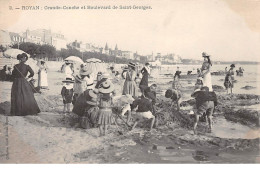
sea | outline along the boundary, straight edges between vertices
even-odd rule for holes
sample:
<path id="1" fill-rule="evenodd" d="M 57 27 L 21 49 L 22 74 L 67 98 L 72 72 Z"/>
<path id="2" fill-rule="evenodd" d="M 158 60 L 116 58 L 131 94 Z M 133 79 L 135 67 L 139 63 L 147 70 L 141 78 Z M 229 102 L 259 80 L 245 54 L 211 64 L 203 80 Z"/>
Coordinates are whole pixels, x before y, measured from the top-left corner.
<path id="1" fill-rule="evenodd" d="M 233 92 L 237 94 L 253 94 L 260 95 L 259 85 L 260 83 L 260 69 L 259 65 L 236 65 L 235 69 L 234 68 L 236 82 L 234 86 Z M 197 72 L 197 68 L 201 68 L 201 65 L 164 65 L 159 69 L 152 69 L 151 71 L 151 75 L 154 79 L 155 77 L 155 82 L 160 82 L 160 84 L 164 83 L 169 84 L 169 88 L 171 84 L 170 82 L 173 80 L 173 76 L 178 66 L 181 73 L 182 71 L 181 75 L 187 75 L 188 70 L 193 72 L 190 74 L 196 74 Z M 212 80 L 212 85 L 216 85 L 224 87 L 224 81 L 225 75 L 213 75 L 211 76 Z M 230 66 L 231 65 L 213 65 L 211 68 L 211 72 L 225 71 L 226 66 L 229 70 Z M 236 70 L 240 67 L 244 68 L 244 72 L 243 76 L 237 76 L 235 71 Z M 188 83 L 190 87 L 191 86 L 194 85 L 196 80 L 190 80 L 192 81 Z M 250 88 L 245 89 L 246 86 Z M 187 85 L 184 82 L 184 86 Z"/>

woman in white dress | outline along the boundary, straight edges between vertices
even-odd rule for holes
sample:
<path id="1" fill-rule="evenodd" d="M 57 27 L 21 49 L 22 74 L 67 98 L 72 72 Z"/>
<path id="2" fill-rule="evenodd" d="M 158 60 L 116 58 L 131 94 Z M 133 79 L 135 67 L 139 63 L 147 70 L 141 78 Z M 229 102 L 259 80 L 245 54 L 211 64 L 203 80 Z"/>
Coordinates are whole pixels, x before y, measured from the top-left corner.
<path id="1" fill-rule="evenodd" d="M 212 85 L 211 74 L 211 68 L 212 64 L 210 59 L 210 55 L 206 54 L 208 53 L 203 52 L 202 55 L 203 58 L 204 56 L 204 61 L 201 68 L 201 74 L 200 72 L 199 77 L 202 77 L 203 79 L 203 86 L 207 86 L 209 89 L 209 91 L 213 91 Z"/>
<path id="2" fill-rule="evenodd" d="M 45 61 L 41 60 L 38 62 L 39 69 L 38 72 L 38 87 L 40 87 L 42 89 L 48 89 L 48 85 L 47 74 L 48 68 L 45 63 Z"/>

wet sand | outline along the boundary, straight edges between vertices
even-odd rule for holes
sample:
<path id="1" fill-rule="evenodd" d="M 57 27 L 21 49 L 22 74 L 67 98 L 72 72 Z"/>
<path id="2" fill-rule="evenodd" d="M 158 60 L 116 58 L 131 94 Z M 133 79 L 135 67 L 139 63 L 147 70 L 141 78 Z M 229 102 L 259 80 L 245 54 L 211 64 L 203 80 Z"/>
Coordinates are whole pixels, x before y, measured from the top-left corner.
<path id="1" fill-rule="evenodd" d="M 122 121 L 118 120 L 119 124 L 119 129 L 124 135 L 120 135 L 116 126 L 111 124 L 108 135 L 104 137 L 98 137 L 99 133 L 98 128 L 88 129 L 82 129 L 74 127 L 77 122 L 77 116 L 73 114 L 65 116 L 62 113 L 62 100 L 60 93 L 64 76 L 61 72 L 53 71 L 48 74 L 49 90 L 45 90 L 40 94 L 35 94 L 35 97 L 42 112 L 38 116 L 8 117 L 9 160 L 6 160 L 6 143 L 5 139 L 6 131 L 6 120 L 5 113 L 10 110 L 10 102 L 11 83 L 7 82 L 0 82 L 1 89 L 0 108 L 0 163 L 260 163 L 259 150 L 259 139 L 260 135 L 259 124 L 259 95 L 238 94 L 230 95 L 225 94 L 225 90 L 220 87 L 215 86 L 219 101 L 219 105 L 213 118 L 213 130 L 211 134 L 206 132 L 207 126 L 205 122 L 200 122 L 198 126 L 199 135 L 194 135 L 191 129 L 194 121 L 193 115 L 188 115 L 195 101 L 189 97 L 193 89 L 194 80 L 186 79 L 182 80 L 183 85 L 182 92 L 184 96 L 180 113 L 170 107 L 170 101 L 164 97 L 164 92 L 170 85 L 171 77 L 165 82 L 160 82 L 158 78 L 151 79 L 150 83 L 155 82 L 158 84 L 158 102 L 156 105 L 156 110 L 161 116 L 158 128 L 150 132 L 148 130 L 147 121 L 142 124 L 132 131 L 127 130 Z M 121 86 L 122 80 L 113 80 L 118 94 L 121 92 Z"/>

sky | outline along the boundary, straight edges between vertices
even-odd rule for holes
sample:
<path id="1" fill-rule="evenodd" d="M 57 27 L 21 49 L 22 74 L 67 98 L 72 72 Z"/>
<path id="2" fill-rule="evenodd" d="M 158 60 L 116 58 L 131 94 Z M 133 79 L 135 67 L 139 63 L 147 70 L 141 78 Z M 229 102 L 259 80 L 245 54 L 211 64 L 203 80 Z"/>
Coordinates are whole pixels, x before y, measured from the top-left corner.
<path id="1" fill-rule="evenodd" d="M 184 58 L 196 59 L 201 60 L 201 53 L 205 51 L 210 54 L 213 61 L 259 61 L 260 53 L 260 0 L 24 0 L 21 2 L 18 0 L 0 0 L 1 4 L 0 15 L 0 28 L 6 30 L 14 32 L 24 32 L 28 27 L 30 30 L 43 28 L 64 34 L 68 41 L 79 40 L 77 41 L 89 42 L 104 47 L 107 41 L 109 47 L 113 49 L 117 43 L 119 49 L 124 50 L 129 50 L 144 55 L 160 53 L 164 54 L 171 53 L 177 54 Z M 139 6 L 151 6 L 151 10 L 139 10 L 135 9 L 121 10 L 18 10 L 9 10 L 9 6 L 18 7 L 27 5 L 33 6 L 37 5 L 44 9 L 45 6 L 80 6 L 95 5 L 104 6 L 108 5 Z"/>

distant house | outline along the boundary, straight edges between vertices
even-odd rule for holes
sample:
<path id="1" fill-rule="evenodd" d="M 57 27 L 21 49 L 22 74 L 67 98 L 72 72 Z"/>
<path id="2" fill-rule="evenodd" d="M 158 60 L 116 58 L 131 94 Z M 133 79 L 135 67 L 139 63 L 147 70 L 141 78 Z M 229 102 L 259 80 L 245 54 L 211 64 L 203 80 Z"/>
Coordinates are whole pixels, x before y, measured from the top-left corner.
<path id="1" fill-rule="evenodd" d="M 24 42 L 25 42 L 25 38 L 19 34 L 18 33 L 10 32 L 9 33 L 10 37 L 12 42 L 12 44 L 18 44 Z"/>
<path id="2" fill-rule="evenodd" d="M 23 36 L 25 40 L 25 42 L 30 42 L 38 44 L 46 44 L 54 46 L 57 50 L 59 50 L 63 48 L 67 48 L 66 45 L 67 43 L 65 38 L 63 34 L 59 33 L 55 33 L 50 30 L 44 29 L 31 30 L 27 29 L 25 33 L 23 33 Z"/>
<path id="3" fill-rule="evenodd" d="M 134 60 L 134 56 L 133 52 L 129 51 L 121 51 L 122 55 L 122 58 L 130 59 Z"/>

